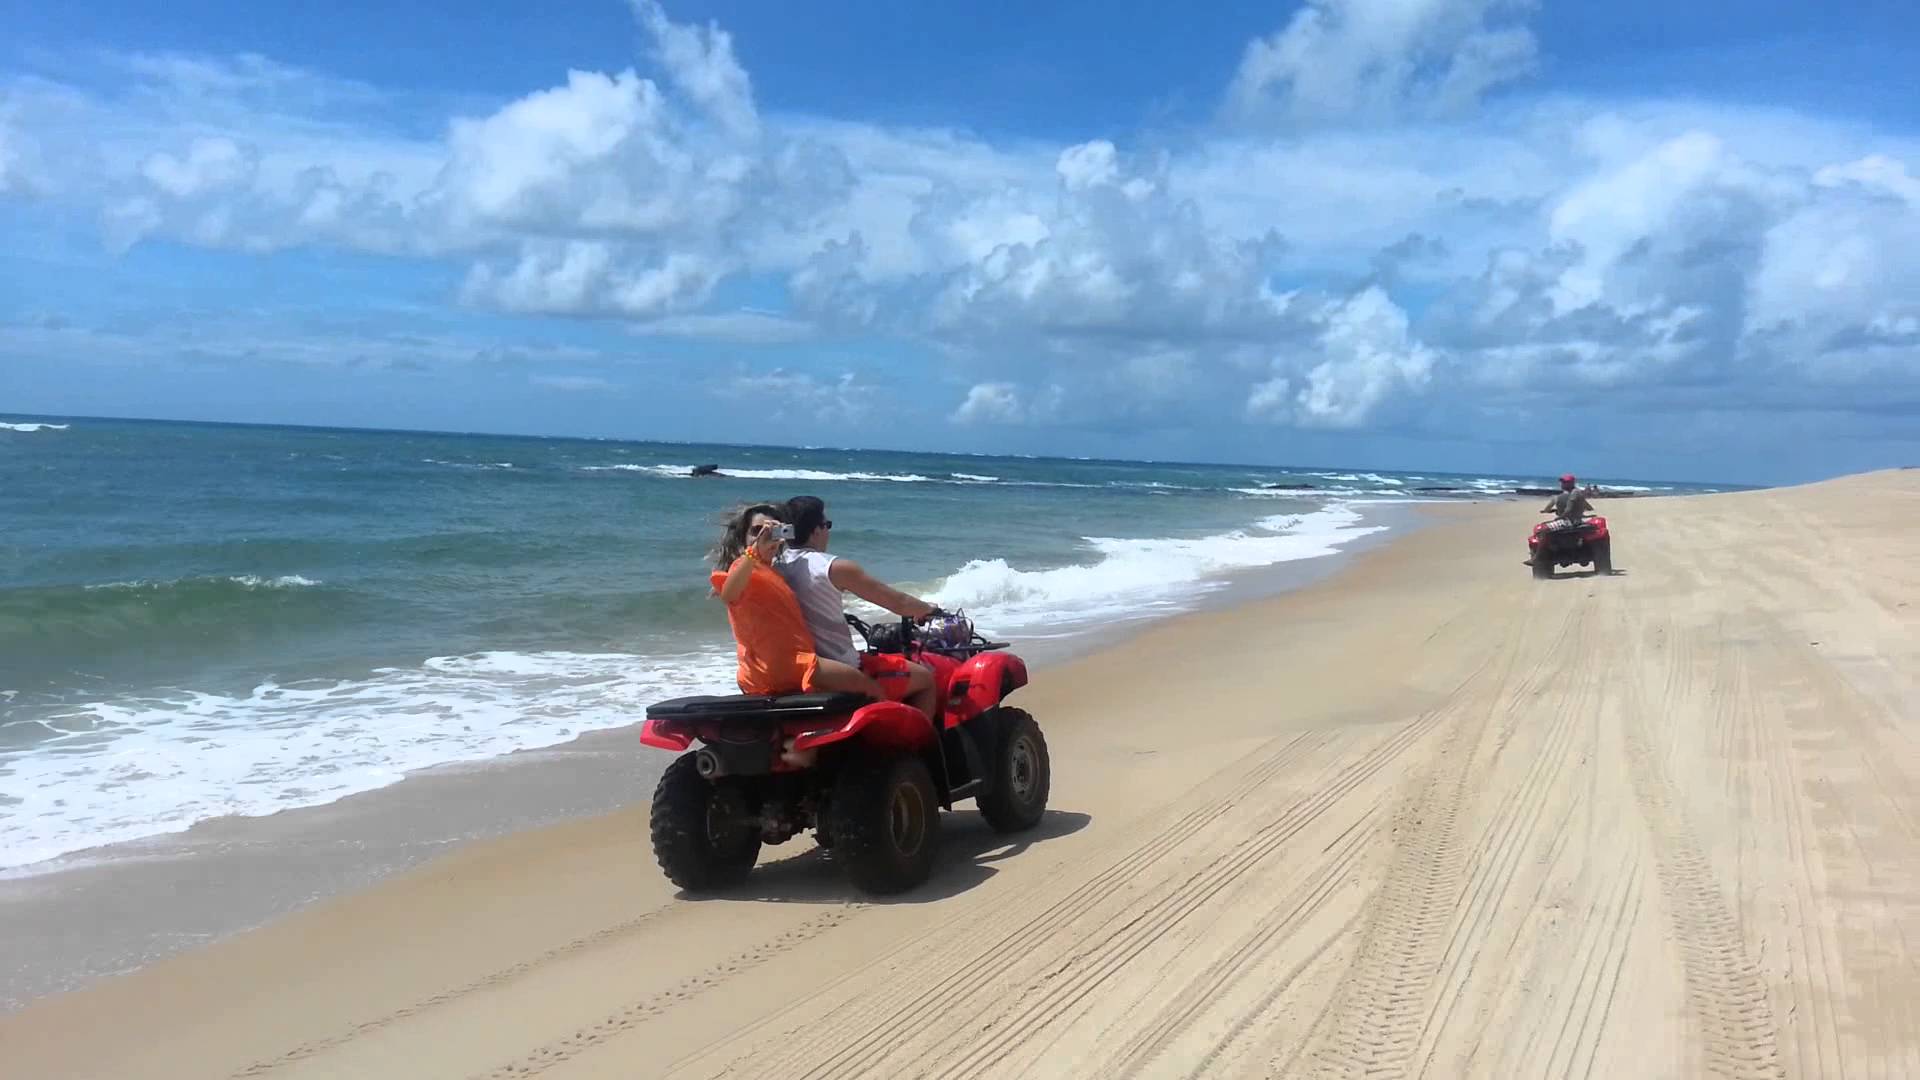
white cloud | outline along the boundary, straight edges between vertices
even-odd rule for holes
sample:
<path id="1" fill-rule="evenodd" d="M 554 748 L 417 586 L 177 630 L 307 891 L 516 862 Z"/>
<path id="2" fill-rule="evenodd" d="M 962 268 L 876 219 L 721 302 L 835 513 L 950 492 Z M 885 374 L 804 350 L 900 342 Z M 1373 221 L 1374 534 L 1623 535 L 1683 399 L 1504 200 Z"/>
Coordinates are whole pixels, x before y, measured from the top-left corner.
<path id="1" fill-rule="evenodd" d="M 673 204 L 671 192 L 655 188 L 660 174 L 673 175 L 675 162 L 661 159 L 678 151 L 654 139 L 665 106 L 655 85 L 628 70 L 612 76 L 573 70 L 564 86 L 532 93 L 481 119 L 454 119 L 449 137 L 447 170 L 434 196 L 448 200 L 447 212 L 456 224 L 523 226 L 538 230 L 564 221 L 592 230 L 648 232 L 672 223 L 682 211 Z"/>
<path id="2" fill-rule="evenodd" d="M 758 120 L 749 77 L 734 55 L 731 36 L 715 24 L 699 27 L 671 22 L 657 0 L 632 0 L 633 10 L 653 40 L 655 54 L 678 89 L 735 138 L 750 138 L 757 134 Z"/>
<path id="3" fill-rule="evenodd" d="M 1532 7 L 1530 0 L 1309 0 L 1282 31 L 1249 44 L 1226 97 L 1229 114 L 1240 121 L 1283 120 L 1294 123 L 1396 119 L 1403 115 L 1452 115 L 1476 104 L 1487 90 L 1531 72 L 1538 48 L 1531 33 L 1518 19 Z"/>
<path id="4" fill-rule="evenodd" d="M 600 241 L 529 242 L 507 268 L 485 263 L 472 268 L 463 287 L 463 297 L 471 303 L 527 314 L 616 315 L 646 318 L 699 305 L 707 298 L 719 277 L 719 268 L 698 254 L 670 253 L 654 266 L 636 265 L 620 246 Z"/>
<path id="5" fill-rule="evenodd" d="M 1026 419 L 1026 412 L 1017 387 L 1010 383 L 997 382 L 977 384 L 971 387 L 962 403 L 954 412 L 953 418 L 957 423 L 968 424 L 980 423 L 991 424 L 1021 423 Z"/>
<path id="6" fill-rule="evenodd" d="M 795 424 L 837 426 L 859 423 L 874 413 L 878 389 L 849 371 L 830 378 L 822 378 L 809 373 L 778 369 L 767 373 L 735 375 L 717 390 L 720 396 L 746 404 L 754 415 Z M 751 430 L 751 423 L 741 430 Z"/>
<path id="7" fill-rule="evenodd" d="M 1411 417 L 1416 402 L 1524 400 L 1570 384 L 1601 401 L 1666 384 L 1793 408 L 1792 387 L 1850 388 L 1862 408 L 1888 387 L 1920 388 L 1920 141 L 1833 118 L 1698 102 L 1497 95 L 1532 67 L 1531 5 L 1507 0 L 1313 0 L 1221 77 L 1227 126 L 1171 140 L 1044 142 L 763 112 L 729 35 L 717 26 L 675 23 L 654 0 L 629 0 L 644 42 L 639 69 L 576 73 L 497 107 L 453 117 L 431 138 L 394 129 L 390 93 L 254 57 L 109 56 L 113 80 L 0 79 L 0 198 L 31 192 L 62 211 L 99 218 L 115 248 L 154 238 L 254 251 L 315 244 L 452 262 L 465 303 L 521 314 L 620 319 L 635 333 L 775 346 L 817 336 L 881 336 L 934 355 L 966 395 L 935 406 L 956 422 L 1141 426 L 1256 421 L 1346 429 Z M 781 372 L 724 385 L 744 399 L 814 404 L 831 414 L 872 398 L 868 384 Z M 784 292 L 788 311 L 734 311 L 740 283 L 758 297 Z"/>
<path id="8" fill-rule="evenodd" d="M 1911 199 L 1905 167 L 1885 157 L 1868 157 L 1815 169 L 1753 160 L 1713 133 L 1696 129 L 1656 140 L 1604 138 L 1592 144 L 1608 158 L 1560 192 L 1548 207 L 1539 248 L 1494 250 L 1477 282 L 1459 289 L 1428 328 L 1461 357 L 1461 373 L 1472 382 L 1495 387 L 1551 386 L 1558 381 L 1608 389 L 1672 384 L 1720 387 L 1731 402 L 1756 389 L 1873 377 L 1920 385 L 1920 349 L 1898 329 L 1919 313 L 1920 204 Z M 1611 118 L 1596 125 L 1613 132 Z"/>
<path id="9" fill-rule="evenodd" d="M 176 199 L 186 199 L 243 185 L 250 180 L 257 166 L 246 152 L 229 138 L 197 138 L 182 157 L 160 152 L 148 158 L 141 168 L 141 176 L 162 193 Z"/>
<path id="10" fill-rule="evenodd" d="M 615 384 L 604 378 L 593 376 L 569 375 L 533 375 L 529 380 L 534 386 L 565 392 L 604 392 L 616 389 Z"/>
<path id="11" fill-rule="evenodd" d="M 1268 237 L 1235 238 L 1209 228 L 1199 205 L 1172 192 L 1165 160 L 1124 164 L 1112 143 L 1096 141 L 1063 149 L 1056 162 L 1057 187 L 1049 201 L 1032 192 L 1027 213 L 1011 213 L 1006 193 L 926 200 L 919 227 L 946 236 L 978 236 L 986 221 L 999 225 L 998 242 L 949 248 L 951 267 L 941 274 L 929 318 L 934 331 L 970 338 L 985 332 L 1074 335 L 1132 333 L 1148 338 L 1194 332 L 1246 332 L 1274 324 L 1282 312 L 1264 283 L 1268 256 L 1277 245 Z"/>
<path id="12" fill-rule="evenodd" d="M 1328 302 L 1314 317 L 1319 330 L 1306 349 L 1284 353 L 1274 361 L 1276 375 L 1251 387 L 1247 407 L 1248 416 L 1272 421 L 1293 422 L 1307 427 L 1354 428 L 1364 423 L 1396 393 L 1416 391 L 1426 385 L 1436 364 L 1436 352 L 1412 336 L 1407 315 L 1379 287 L 1369 287 L 1344 300 Z"/>
<path id="13" fill-rule="evenodd" d="M 633 324 L 630 328 L 633 333 L 648 336 L 675 337 L 764 345 L 796 342 L 814 336 L 816 330 L 810 323 L 767 312 L 742 310 L 730 312 L 672 315 Z"/>

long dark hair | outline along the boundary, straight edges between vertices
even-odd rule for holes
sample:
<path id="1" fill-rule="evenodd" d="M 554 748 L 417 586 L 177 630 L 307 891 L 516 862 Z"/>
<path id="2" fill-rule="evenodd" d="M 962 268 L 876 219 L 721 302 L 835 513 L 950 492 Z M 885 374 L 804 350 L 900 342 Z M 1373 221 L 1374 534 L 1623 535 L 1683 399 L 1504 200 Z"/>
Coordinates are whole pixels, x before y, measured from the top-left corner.
<path id="1" fill-rule="evenodd" d="M 724 519 L 723 531 L 718 544 L 711 553 L 716 569 L 726 571 L 744 553 L 748 545 L 748 530 L 753 517 L 763 514 L 783 522 L 787 519 L 784 509 L 776 504 L 766 503 L 757 503 L 744 506 L 733 512 Z"/>

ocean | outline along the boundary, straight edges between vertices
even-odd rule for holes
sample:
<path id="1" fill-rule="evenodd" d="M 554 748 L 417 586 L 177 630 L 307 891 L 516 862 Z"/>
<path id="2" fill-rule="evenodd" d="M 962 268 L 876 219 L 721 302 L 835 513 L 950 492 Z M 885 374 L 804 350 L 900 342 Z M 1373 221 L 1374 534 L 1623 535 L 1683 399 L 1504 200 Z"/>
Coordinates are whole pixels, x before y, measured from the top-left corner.
<path id="1" fill-rule="evenodd" d="M 106 420 L 14 418 L 0 423 L 0 871 L 27 872 L 93 846 L 184 830 L 199 820 L 324 804 L 430 766 L 482 760 L 636 722 L 649 702 L 681 694 L 732 692 L 732 646 L 703 561 L 726 510 L 744 502 L 818 494 L 835 522 L 834 550 L 1019 646 L 1091 638 L 1207 602 L 1241 572 L 1327 556 L 1384 528 L 1374 508 L 1417 500 L 1492 496 L 1540 478 L 995 457 Z M 700 464 L 717 464 L 725 476 L 691 477 Z"/>

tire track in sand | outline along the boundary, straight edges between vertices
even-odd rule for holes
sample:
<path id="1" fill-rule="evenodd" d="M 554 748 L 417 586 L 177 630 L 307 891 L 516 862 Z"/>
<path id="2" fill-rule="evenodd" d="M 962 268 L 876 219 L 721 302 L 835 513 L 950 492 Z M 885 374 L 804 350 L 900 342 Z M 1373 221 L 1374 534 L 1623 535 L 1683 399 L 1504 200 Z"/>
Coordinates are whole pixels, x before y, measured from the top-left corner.
<path id="1" fill-rule="evenodd" d="M 536 1075 L 624 1033 L 718 987 L 732 979 L 841 925 L 867 906 L 863 904 L 853 904 L 828 911 L 742 952 L 665 990 L 646 995 L 590 1025 L 542 1045 L 517 1058 L 477 1075 L 485 1080 L 505 1080 Z"/>
<path id="2" fill-rule="evenodd" d="M 1164 1011 L 1155 1022 L 1134 1036 L 1099 1074 L 1127 1080 L 1151 1064 L 1205 1011 L 1227 991 L 1258 969 L 1266 954 L 1316 913 L 1334 893 L 1375 831 L 1361 820 L 1326 848 L 1324 861 L 1307 874 L 1305 881 L 1278 902 L 1218 960 L 1171 995 L 1175 1006 Z M 1276 997 L 1291 980 L 1283 980 L 1269 992 Z M 1246 1019 L 1264 1010 L 1253 1009 Z"/>
<path id="3" fill-rule="evenodd" d="M 1505 760 L 1516 755 L 1525 763 L 1523 773 L 1486 816 L 1487 826 L 1465 859 L 1471 873 L 1457 901 L 1457 915 L 1433 978 L 1437 999 L 1414 1050 L 1422 1065 L 1412 1071 L 1428 1075 L 1445 1075 L 1434 1068 L 1443 1033 L 1447 1031 L 1495 937 L 1506 929 L 1501 911 L 1544 827 L 1549 859 L 1568 841 L 1566 830 L 1578 806 L 1573 800 L 1549 822 L 1547 812 L 1582 744 L 1594 749 L 1596 700 L 1602 685 L 1596 666 L 1586 662 L 1589 619 L 1564 621 L 1550 654 L 1571 659 L 1572 667 L 1555 672 L 1565 696 L 1543 719 L 1537 704 L 1537 690 L 1548 669 L 1539 663 L 1496 704 L 1493 754 L 1474 785 L 1484 791 L 1492 786 Z M 1538 908 L 1548 877 L 1541 873 L 1527 909 Z M 1518 940 L 1507 938 L 1508 956 Z"/>
<path id="4" fill-rule="evenodd" d="M 1352 968 L 1334 993 L 1333 1005 L 1306 1044 L 1319 1046 L 1310 1058 L 1323 1074 L 1366 1077 L 1401 1074 L 1425 1027 L 1428 990 L 1440 965 L 1466 864 L 1457 825 L 1461 805 L 1468 795 L 1467 756 L 1485 722 L 1483 713 L 1470 732 L 1457 725 L 1449 733 L 1436 766 L 1414 796 L 1403 801 L 1392 818 L 1392 833 L 1398 845 L 1386 876 L 1371 902 L 1372 914 Z"/>
<path id="5" fill-rule="evenodd" d="M 1464 898 L 1480 889 L 1485 866 L 1474 868 L 1461 835 L 1461 819 L 1484 779 L 1475 768 L 1475 758 L 1494 718 L 1493 706 L 1466 711 L 1449 726 L 1425 776 L 1403 799 L 1393 815 L 1392 834 L 1396 847 L 1384 878 L 1369 904 L 1369 918 L 1354 960 L 1308 1037 L 1284 1060 L 1271 1061 L 1270 1072 L 1288 1076 L 1303 1056 L 1320 1075 L 1351 1077 L 1405 1076 L 1432 1024 L 1434 990 L 1452 949 Z M 1582 625 L 1570 610 L 1561 614 L 1550 640 L 1536 642 L 1533 634 L 1517 634 L 1502 656 L 1499 701 L 1526 701 L 1542 685 L 1557 657 L 1567 655 L 1566 639 Z M 1525 647 L 1538 650 L 1522 675 L 1511 677 Z"/>
<path id="6" fill-rule="evenodd" d="M 256 1061 L 231 1074 L 233 1080 L 262 1076 L 305 1060 L 397 1023 L 450 1004 L 473 994 L 498 987 L 527 975 L 549 964 L 588 952 L 645 928 L 670 908 L 662 906 L 582 936 L 454 988 L 440 992 L 358 1023 L 337 1033 L 297 1045 L 272 1058 Z"/>
<path id="7" fill-rule="evenodd" d="M 905 1036 L 925 1030 L 933 1019 L 952 1020 L 955 1004 L 977 996 L 1003 973 L 1008 956 L 1026 956 L 1064 926 L 1096 907 L 1118 888 L 1172 852 L 1303 756 L 1325 745 L 1329 738 L 1326 732 L 1302 732 L 1272 739 L 1256 764 L 1233 781 L 1223 781 L 1241 766 L 1234 765 L 1213 775 L 1229 785 L 1221 794 L 1189 810 L 1008 934 L 973 953 L 965 964 L 904 994 L 907 1004 L 894 1008 L 868 1028 L 847 1040 L 844 1031 L 821 1032 L 814 1009 L 798 1010 L 799 1025 L 783 1033 L 775 1044 L 786 1051 L 779 1060 L 767 1063 L 763 1074 L 790 1077 L 838 1077 L 859 1074 L 893 1051 Z M 886 998 L 902 994 L 899 980 L 891 980 Z M 924 942 L 918 938 L 895 950 L 895 956 Z M 870 981 L 871 968 L 848 977 Z M 977 922 L 978 914 L 967 914 L 960 919 Z M 880 996 L 869 989 L 864 997 Z"/>
<path id="8" fill-rule="evenodd" d="M 1263 865 L 1269 856 L 1417 743 L 1440 719 L 1435 713 L 1407 723 L 1402 730 L 1356 760 L 1328 783 L 1313 785 L 1307 795 L 1288 804 L 1279 815 L 1227 852 L 1184 880 L 1167 879 L 1150 905 L 1135 905 L 1132 916 L 1094 942 L 1078 944 L 1068 962 L 1028 984 L 1020 998 L 1001 1006 L 1000 1014 L 1012 1017 L 984 1040 L 977 1031 L 958 1041 L 962 1055 L 957 1061 L 939 1060 L 939 1075 L 977 1075 L 997 1065 L 1041 1031 L 1065 1017 L 1112 976 L 1250 872 Z M 1059 977 L 1070 967 L 1073 974 Z"/>
<path id="9" fill-rule="evenodd" d="M 1700 1028 L 1709 1074 L 1734 1080 L 1770 1080 L 1785 1076 L 1778 1054 L 1775 1025 L 1767 987 L 1756 963 L 1747 955 L 1740 928 L 1721 893 L 1712 870 L 1682 810 L 1674 788 L 1645 731 L 1644 704 L 1635 693 L 1627 700 L 1622 728 L 1634 791 L 1651 837 L 1655 867 L 1675 943 L 1681 952 L 1688 1008 Z"/>

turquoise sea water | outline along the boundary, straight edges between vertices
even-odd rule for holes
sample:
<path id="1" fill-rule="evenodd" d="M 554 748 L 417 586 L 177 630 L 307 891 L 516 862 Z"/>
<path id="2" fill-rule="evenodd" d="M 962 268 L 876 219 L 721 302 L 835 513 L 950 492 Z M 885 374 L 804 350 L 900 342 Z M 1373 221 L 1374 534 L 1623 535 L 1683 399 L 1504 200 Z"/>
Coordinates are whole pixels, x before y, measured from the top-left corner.
<path id="1" fill-rule="evenodd" d="M 17 867 L 102 843 L 182 829 L 205 817 L 313 805 L 393 782 L 411 768 L 494 756 L 637 720 L 647 702 L 680 693 L 730 691 L 732 660 L 723 614 L 707 594 L 703 556 L 727 507 L 812 493 L 828 501 L 835 550 L 1013 640 L 1091 632 L 1193 606 L 1229 573 L 1328 554 L 1372 529 L 1366 509 L 1373 501 L 1487 496 L 1539 478 L 1457 476 L 404 433 L 73 419 L 0 418 L 0 867 Z M 692 479 L 689 467 L 708 462 L 728 475 Z"/>

